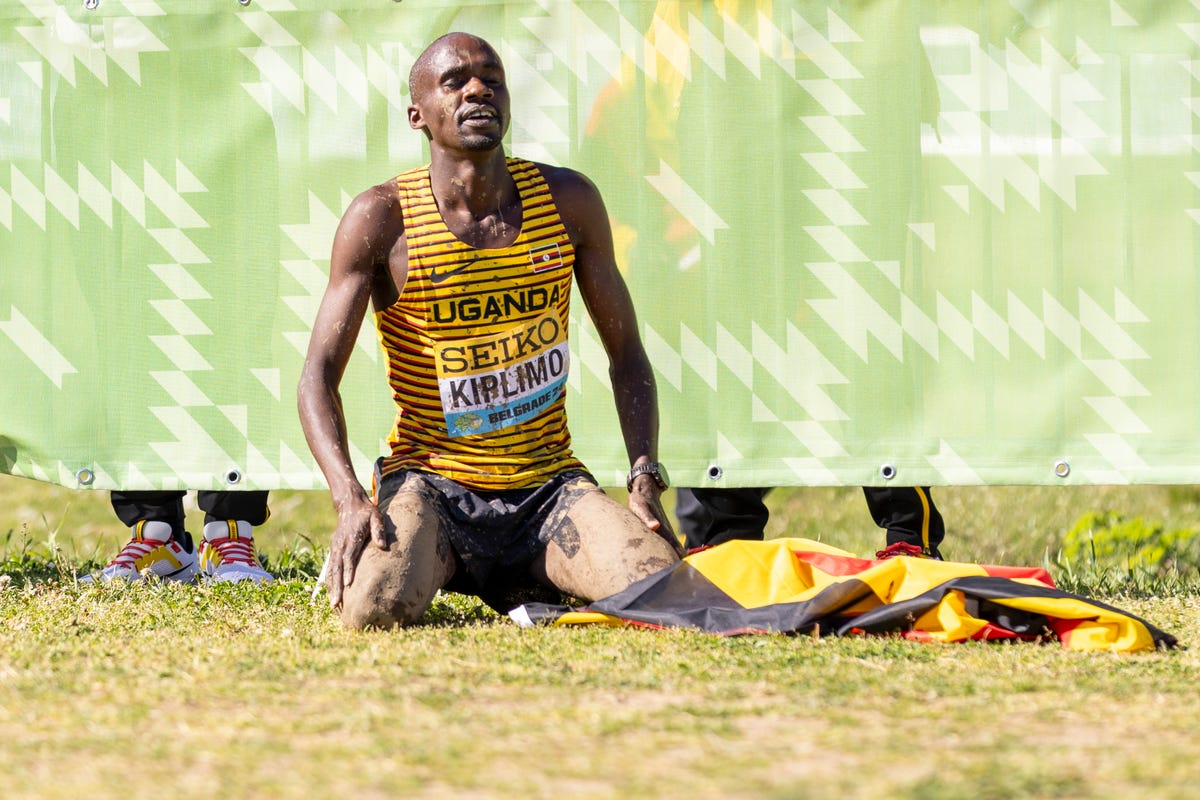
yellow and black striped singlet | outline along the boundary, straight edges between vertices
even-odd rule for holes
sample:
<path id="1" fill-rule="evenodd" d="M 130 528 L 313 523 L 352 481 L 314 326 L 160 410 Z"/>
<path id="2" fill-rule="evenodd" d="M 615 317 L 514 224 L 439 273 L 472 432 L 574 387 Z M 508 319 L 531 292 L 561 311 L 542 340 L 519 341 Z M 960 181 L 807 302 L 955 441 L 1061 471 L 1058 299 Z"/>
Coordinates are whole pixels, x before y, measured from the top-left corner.
<path id="1" fill-rule="evenodd" d="M 510 158 L 507 165 L 520 194 L 523 215 L 519 235 L 510 247 L 477 250 L 456 238 L 443 221 L 432 194 L 428 165 L 397 176 L 408 250 L 408 278 L 395 305 L 374 315 L 398 412 L 381 473 L 407 468 L 438 473 L 481 491 L 534 487 L 565 469 L 583 467 L 572 454 L 565 409 L 565 392 L 569 358 L 567 334 L 574 251 L 544 177 L 533 162 Z"/>

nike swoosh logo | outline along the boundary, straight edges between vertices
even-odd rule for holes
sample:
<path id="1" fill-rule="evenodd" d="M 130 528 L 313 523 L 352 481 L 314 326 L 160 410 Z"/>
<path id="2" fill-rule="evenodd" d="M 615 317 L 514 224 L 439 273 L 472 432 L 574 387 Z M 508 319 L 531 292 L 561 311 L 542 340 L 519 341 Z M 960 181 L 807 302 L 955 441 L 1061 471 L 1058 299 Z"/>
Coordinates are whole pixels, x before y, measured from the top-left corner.
<path id="1" fill-rule="evenodd" d="M 469 267 L 473 261 L 448 271 L 440 272 L 436 268 L 430 269 L 429 279 L 431 283 L 438 284 L 452 277 L 461 273 Z"/>

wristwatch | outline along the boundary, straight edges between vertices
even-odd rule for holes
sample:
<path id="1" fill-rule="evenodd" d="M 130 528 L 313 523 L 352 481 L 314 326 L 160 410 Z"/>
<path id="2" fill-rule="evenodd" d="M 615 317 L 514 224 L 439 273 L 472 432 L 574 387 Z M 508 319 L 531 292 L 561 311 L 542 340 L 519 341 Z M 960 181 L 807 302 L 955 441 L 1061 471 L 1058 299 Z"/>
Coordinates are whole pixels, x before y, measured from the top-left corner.
<path id="1" fill-rule="evenodd" d="M 652 476 L 660 491 L 666 490 L 669 485 L 669 479 L 668 474 L 664 466 L 657 462 L 645 462 L 635 466 L 630 471 L 627 478 L 627 491 L 633 492 L 633 482 L 639 475 L 648 474 Z"/>

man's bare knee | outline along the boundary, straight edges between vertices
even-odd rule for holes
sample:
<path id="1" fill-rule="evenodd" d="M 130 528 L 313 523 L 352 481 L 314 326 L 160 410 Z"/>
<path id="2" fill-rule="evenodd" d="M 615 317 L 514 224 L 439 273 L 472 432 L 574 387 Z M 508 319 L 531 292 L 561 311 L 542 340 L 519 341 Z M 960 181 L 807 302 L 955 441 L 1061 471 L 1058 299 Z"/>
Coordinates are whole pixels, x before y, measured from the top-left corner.
<path id="1" fill-rule="evenodd" d="M 453 557 L 439 529 L 435 514 L 414 494 L 401 494 L 394 499 L 386 513 L 392 525 L 388 533 L 389 549 L 384 551 L 368 543 L 358 562 L 352 583 L 344 588 L 341 612 L 342 623 L 348 628 L 359 629 L 367 627 L 391 628 L 407 626 L 418 621 L 430 606 L 437 592 L 450 578 L 454 569 Z"/>
<path id="2" fill-rule="evenodd" d="M 422 581 L 413 581 L 411 562 L 390 552 L 381 551 L 369 544 L 357 566 L 353 582 L 344 589 L 341 610 L 341 619 L 346 628 L 359 629 L 369 627 L 390 628 L 407 626 L 419 620 L 431 604 L 437 588 L 430 591 L 421 586 Z"/>

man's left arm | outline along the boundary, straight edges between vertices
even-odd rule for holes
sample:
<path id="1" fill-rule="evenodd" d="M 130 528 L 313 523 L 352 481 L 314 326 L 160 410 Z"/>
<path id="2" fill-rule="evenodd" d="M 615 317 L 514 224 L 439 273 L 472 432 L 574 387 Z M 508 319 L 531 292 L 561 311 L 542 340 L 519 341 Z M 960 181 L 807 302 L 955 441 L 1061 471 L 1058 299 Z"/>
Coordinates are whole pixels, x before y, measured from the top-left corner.
<path id="1" fill-rule="evenodd" d="M 549 176 L 553 194 L 575 249 L 575 278 L 587 310 L 597 330 L 610 361 L 609 372 L 622 433 L 631 466 L 657 461 L 658 421 L 657 395 L 654 374 L 640 337 L 635 310 L 627 287 L 616 265 L 611 229 L 605 206 L 597 188 L 584 175 L 561 168 Z M 682 549 L 661 503 L 659 486 L 652 475 L 642 474 L 634 479 L 628 505 L 650 529 L 664 536 L 682 555 Z"/>

